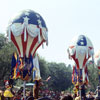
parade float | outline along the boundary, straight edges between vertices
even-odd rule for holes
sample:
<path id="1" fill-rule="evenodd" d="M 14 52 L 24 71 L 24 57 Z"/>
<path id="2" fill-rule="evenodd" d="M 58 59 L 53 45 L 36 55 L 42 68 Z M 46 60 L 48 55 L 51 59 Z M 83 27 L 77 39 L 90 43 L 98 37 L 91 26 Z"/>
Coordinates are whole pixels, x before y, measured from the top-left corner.
<path id="1" fill-rule="evenodd" d="M 93 46 L 89 38 L 83 35 L 79 35 L 79 36 L 74 37 L 70 44 L 68 49 L 69 59 L 70 59 L 74 60 L 75 64 L 75 66 L 77 67 L 73 67 L 74 72 L 73 70 L 73 74 L 75 72 L 75 68 L 76 68 L 77 72 L 77 82 L 73 83 L 75 84 L 75 86 L 79 87 L 79 93 L 80 91 L 81 100 L 84 96 L 85 90 L 84 85 L 88 84 L 87 77 L 88 77 L 87 74 L 87 62 L 90 57 L 92 57 L 93 59 L 94 50 Z"/>
<path id="2" fill-rule="evenodd" d="M 35 78 L 38 76 L 35 76 L 33 80 L 36 81 L 41 79 L 39 69 L 40 68 L 34 65 L 37 65 L 38 61 L 37 62 L 38 58 L 34 59 L 37 49 L 46 42 L 46 45 L 48 45 L 48 30 L 44 20 L 40 14 L 32 10 L 26 10 L 22 11 L 17 14 L 11 19 L 7 28 L 7 33 L 8 37 L 17 49 L 18 53 L 18 55 L 15 53 L 13 54 L 12 59 L 11 77 L 12 79 L 16 79 L 19 78 L 23 80 L 24 84 L 24 88 L 23 93 L 25 99 L 25 84 L 30 78 L 33 71 L 35 71 L 35 75 L 38 75 L 39 77 L 40 78 Z"/>

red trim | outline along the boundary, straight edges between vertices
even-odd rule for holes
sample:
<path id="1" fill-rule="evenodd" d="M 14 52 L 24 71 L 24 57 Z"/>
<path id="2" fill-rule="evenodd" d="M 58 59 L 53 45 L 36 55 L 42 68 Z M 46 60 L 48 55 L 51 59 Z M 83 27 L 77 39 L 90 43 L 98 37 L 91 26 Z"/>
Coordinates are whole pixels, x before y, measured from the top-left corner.
<path id="1" fill-rule="evenodd" d="M 38 36 L 37 36 L 33 39 L 29 52 L 28 57 L 30 57 L 32 51 L 35 45 L 38 41 Z M 38 25 L 37 24 L 37 28 L 39 28 L 40 29 Z"/>
<path id="2" fill-rule="evenodd" d="M 42 41 L 37 47 L 34 52 L 32 56 L 34 57 L 34 55 L 36 51 L 40 46 L 44 41 L 45 43 L 45 40 L 42 40 Z"/>
<path id="3" fill-rule="evenodd" d="M 42 29 L 40 27 L 40 35 L 42 35 Z"/>
<path id="4" fill-rule="evenodd" d="M 25 57 L 27 45 L 28 37 L 27 29 L 26 32 L 26 41 L 24 41 L 24 34 L 25 36 L 24 31 L 26 30 L 23 30 L 23 32 L 21 36 L 22 43 L 23 51 L 23 57 Z"/>
<path id="5" fill-rule="evenodd" d="M 74 60 L 77 66 L 77 69 L 79 69 L 79 64 L 78 59 L 75 59 L 76 54 L 76 50 L 73 56 L 71 56 Z"/>
<path id="6" fill-rule="evenodd" d="M 32 51 L 34 47 L 38 41 L 38 36 L 34 38 L 30 48 L 28 58 L 30 56 Z M 45 40 L 43 39 L 40 44 L 36 47 L 35 51 L 34 51 L 32 56 L 34 56 L 34 55 L 36 51 L 40 46 L 44 41 L 45 43 Z M 42 36 L 42 29 L 38 26 L 36 27 L 40 29 L 40 36 Z"/>
<path id="7" fill-rule="evenodd" d="M 11 39 L 14 44 L 16 47 L 18 51 L 18 52 L 20 56 L 20 50 L 18 45 L 12 32 L 11 30 Z"/>
<path id="8" fill-rule="evenodd" d="M 87 61 L 90 57 L 88 53 L 88 58 L 86 60 L 86 56 L 85 54 L 85 58 L 83 62 L 83 67 L 84 67 Z"/>
<path id="9" fill-rule="evenodd" d="M 38 41 L 38 36 L 34 38 L 30 48 L 28 58 L 30 56 L 33 49 L 35 45 Z"/>
<path id="10" fill-rule="evenodd" d="M 75 47 L 76 46 L 71 46 L 68 48 L 72 48 L 71 49 Z"/>
<path id="11" fill-rule="evenodd" d="M 93 49 L 93 47 L 88 47 L 89 49 Z"/>
<path id="12" fill-rule="evenodd" d="M 86 59 L 86 53 L 85 56 L 83 63 L 83 66 L 81 67 L 85 67 L 86 61 L 89 59 Z"/>
<path id="13" fill-rule="evenodd" d="M 34 48 L 35 45 L 38 41 L 38 36 L 35 38 L 34 39 L 30 48 L 29 55 L 29 57 L 31 53 L 33 48 Z M 36 47 L 35 51 L 34 51 L 32 56 L 34 56 L 34 55 L 36 51 L 40 46 L 44 41 L 45 43 L 45 40 L 42 40 L 40 44 Z M 42 30 L 43 29 L 39 28 L 39 26 L 36 27 L 40 29 L 40 36 L 42 36 Z"/>

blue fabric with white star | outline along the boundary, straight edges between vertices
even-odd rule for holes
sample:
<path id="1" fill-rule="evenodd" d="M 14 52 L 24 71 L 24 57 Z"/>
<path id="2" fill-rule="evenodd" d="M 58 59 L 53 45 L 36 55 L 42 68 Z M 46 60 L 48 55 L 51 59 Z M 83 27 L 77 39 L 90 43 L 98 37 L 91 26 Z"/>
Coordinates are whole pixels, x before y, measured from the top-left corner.
<path id="1" fill-rule="evenodd" d="M 87 41 L 85 36 L 84 35 L 80 35 L 78 40 L 77 43 L 78 46 L 86 46 L 87 45 Z"/>
<path id="2" fill-rule="evenodd" d="M 38 21 L 39 19 L 42 26 L 43 27 L 47 28 L 44 20 L 42 17 L 43 16 L 39 16 L 41 15 L 31 10 L 24 10 L 26 11 L 22 11 L 21 14 L 20 12 L 18 16 L 17 14 L 17 17 L 12 20 L 12 24 L 15 23 L 22 23 L 23 24 L 25 16 L 26 17 L 30 20 L 28 20 L 28 24 L 32 24 L 40 26 L 39 25 Z"/>

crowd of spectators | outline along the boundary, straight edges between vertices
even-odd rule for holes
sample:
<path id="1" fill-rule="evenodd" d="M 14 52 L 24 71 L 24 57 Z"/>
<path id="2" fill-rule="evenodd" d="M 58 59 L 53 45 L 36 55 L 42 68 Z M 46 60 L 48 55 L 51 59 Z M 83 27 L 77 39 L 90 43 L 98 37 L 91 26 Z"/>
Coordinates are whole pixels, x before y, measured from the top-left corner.
<path id="1" fill-rule="evenodd" d="M 38 99 L 34 99 L 32 91 L 26 91 L 26 100 L 100 100 L 99 96 L 95 93 L 91 92 L 90 91 L 86 93 L 86 97 L 81 99 L 79 94 L 75 96 L 74 95 L 73 93 L 65 92 L 52 91 L 45 89 L 47 90 L 40 90 L 39 93 L 39 98 Z M 14 91 L 13 95 L 15 96 L 11 97 L 4 97 L 3 93 L 4 95 L 4 92 L 0 90 L 0 100 L 24 100 L 23 97 L 23 91 L 22 90 Z"/>
<path id="2" fill-rule="evenodd" d="M 20 87 L 22 88 L 16 90 L 16 89 L 13 88 L 13 89 L 10 87 L 8 82 L 6 82 L 5 86 L 5 90 L 0 90 L 0 100 L 100 100 L 100 87 L 98 87 L 98 89 L 94 92 L 88 91 L 90 92 L 84 93 L 86 94 L 80 97 L 80 92 L 78 91 L 76 95 L 73 91 L 73 93 L 70 92 L 70 93 L 67 91 L 61 91 L 63 92 L 58 91 L 50 90 L 46 88 L 44 89 L 39 89 L 38 98 L 39 99 L 35 99 L 33 96 L 33 94 L 34 94 L 32 90 L 28 89 L 28 91 L 26 88 L 25 94 L 25 98 L 27 99 L 22 98 L 24 97 L 23 94 L 23 87 Z"/>

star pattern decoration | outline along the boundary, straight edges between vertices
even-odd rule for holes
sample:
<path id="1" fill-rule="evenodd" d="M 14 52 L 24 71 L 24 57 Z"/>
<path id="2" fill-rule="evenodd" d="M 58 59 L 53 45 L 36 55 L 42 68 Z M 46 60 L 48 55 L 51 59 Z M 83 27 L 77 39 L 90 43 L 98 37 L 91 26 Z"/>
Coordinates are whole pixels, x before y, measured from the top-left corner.
<path id="1" fill-rule="evenodd" d="M 40 15 L 36 14 L 37 18 L 40 18 Z"/>
<path id="2" fill-rule="evenodd" d="M 28 24 L 28 22 L 29 18 L 27 16 L 22 19 L 24 19 L 24 23 Z"/>
<path id="3" fill-rule="evenodd" d="M 39 19 L 37 20 L 40 27 L 41 28 L 42 27 L 41 20 Z"/>
<path id="4" fill-rule="evenodd" d="M 80 42 L 82 46 L 83 44 L 84 46 L 84 42 Z"/>
<path id="5" fill-rule="evenodd" d="M 37 20 L 39 25 L 41 24 L 41 20 L 39 19 Z"/>

